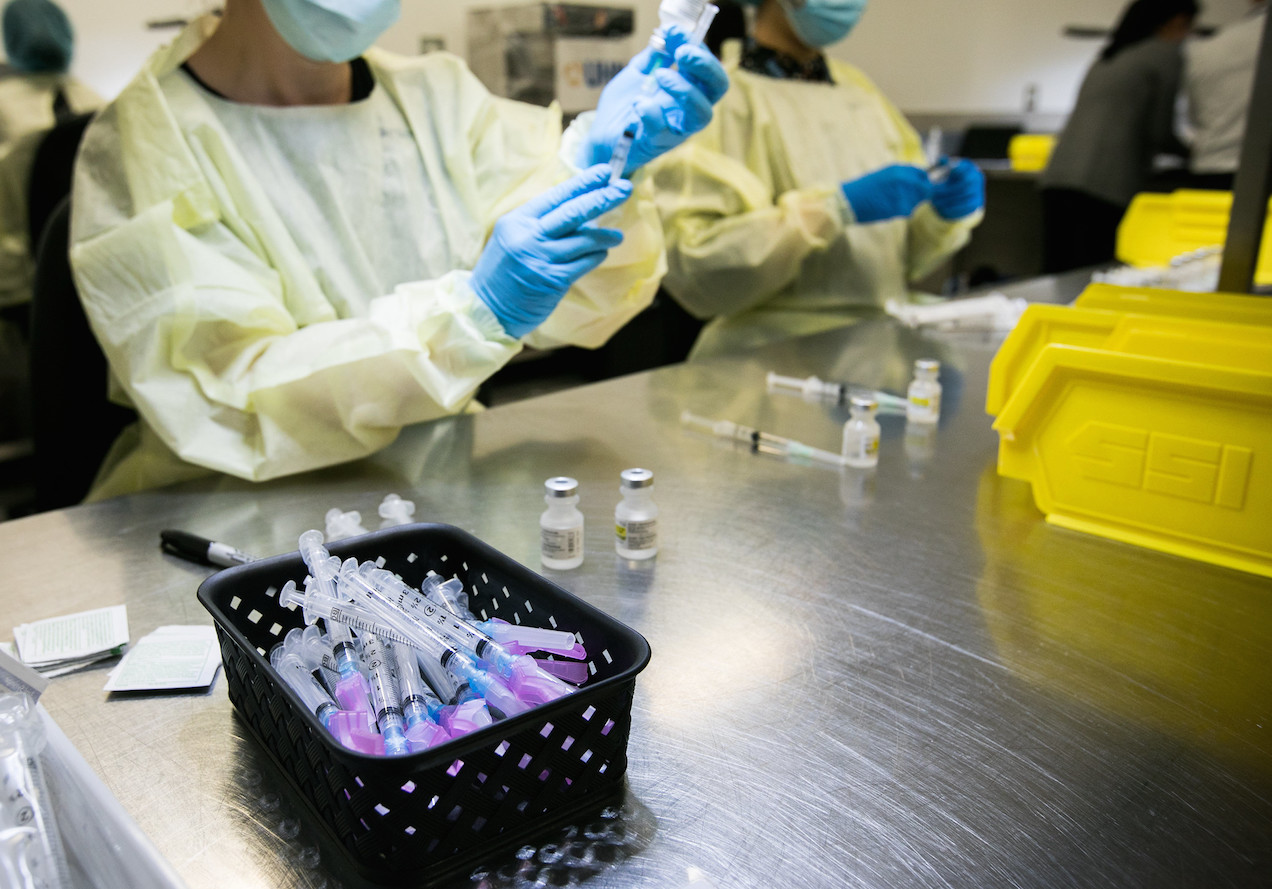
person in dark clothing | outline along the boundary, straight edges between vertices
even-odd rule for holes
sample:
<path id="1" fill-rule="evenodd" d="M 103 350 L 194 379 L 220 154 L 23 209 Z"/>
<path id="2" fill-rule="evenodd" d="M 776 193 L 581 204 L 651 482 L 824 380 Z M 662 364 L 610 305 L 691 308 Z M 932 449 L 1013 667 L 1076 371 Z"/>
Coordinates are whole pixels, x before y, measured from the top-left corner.
<path id="1" fill-rule="evenodd" d="M 1126 8 L 1113 35 L 1084 78 L 1075 106 L 1060 136 L 1041 180 L 1044 221 L 1044 271 L 1053 274 L 1114 259 L 1117 228 L 1133 196 L 1143 189 L 1157 154 L 1185 151 L 1173 132 L 1174 112 L 1182 70 L 1182 44 L 1201 10 L 1196 0 L 1136 0 Z"/>

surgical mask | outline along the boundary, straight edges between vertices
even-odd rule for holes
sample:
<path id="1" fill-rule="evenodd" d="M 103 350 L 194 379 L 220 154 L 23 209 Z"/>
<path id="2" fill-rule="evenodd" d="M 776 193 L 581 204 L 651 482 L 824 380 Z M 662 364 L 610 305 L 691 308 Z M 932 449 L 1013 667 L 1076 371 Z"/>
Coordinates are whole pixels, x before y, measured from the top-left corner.
<path id="1" fill-rule="evenodd" d="M 796 33 L 804 42 L 813 47 L 829 46 L 845 37 L 857 23 L 867 4 L 867 0 L 781 0 L 789 21 Z"/>
<path id="2" fill-rule="evenodd" d="M 315 61 L 346 62 L 359 56 L 400 16 L 400 0 L 262 0 L 263 7 L 280 36 L 300 54 Z"/>

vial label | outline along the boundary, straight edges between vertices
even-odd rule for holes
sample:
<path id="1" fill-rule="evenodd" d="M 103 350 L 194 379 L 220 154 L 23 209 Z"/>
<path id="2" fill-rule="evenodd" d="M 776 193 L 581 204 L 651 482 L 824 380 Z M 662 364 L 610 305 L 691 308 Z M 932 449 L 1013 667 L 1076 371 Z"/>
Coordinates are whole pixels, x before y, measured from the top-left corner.
<path id="1" fill-rule="evenodd" d="M 581 527 L 566 529 L 541 528 L 541 548 L 543 556 L 555 560 L 567 560 L 579 557 L 583 551 L 583 532 Z"/>
<path id="2" fill-rule="evenodd" d="M 639 521 L 632 520 L 624 521 L 619 519 L 616 523 L 615 530 L 618 543 L 625 549 L 637 551 L 652 549 L 657 546 L 657 519 Z"/>
<path id="3" fill-rule="evenodd" d="M 877 435 L 866 434 L 862 436 L 858 443 L 858 452 L 855 456 L 861 459 L 866 460 L 876 457 L 879 450 L 879 439 Z"/>
<path id="4" fill-rule="evenodd" d="M 935 394 L 931 396 L 914 395 L 910 396 L 908 415 L 910 419 L 935 421 L 939 416 L 940 410 L 940 394 Z"/>

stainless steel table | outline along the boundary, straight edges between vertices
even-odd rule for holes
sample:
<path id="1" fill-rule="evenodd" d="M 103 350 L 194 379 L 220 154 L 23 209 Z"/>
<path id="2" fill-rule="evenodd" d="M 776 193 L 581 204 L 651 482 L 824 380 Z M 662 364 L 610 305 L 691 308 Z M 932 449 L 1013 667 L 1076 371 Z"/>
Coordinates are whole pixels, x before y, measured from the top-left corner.
<path id="1" fill-rule="evenodd" d="M 360 510 L 370 522 L 384 493 L 415 500 L 418 519 L 451 522 L 535 567 L 543 479 L 561 473 L 579 478 L 587 524 L 585 565 L 547 576 L 644 633 L 655 655 L 637 684 L 625 815 L 632 840 L 620 861 L 586 882 L 592 887 L 682 887 L 696 870 L 714 887 L 1269 886 L 1272 868 L 1272 581 L 1050 527 L 1033 506 L 1027 486 L 995 474 L 996 438 L 982 404 L 995 336 L 912 332 L 882 320 L 729 360 L 665 368 L 418 427 L 380 455 L 357 464 L 262 485 L 209 481 L 0 524 L 7 559 L 5 613 L 11 624 L 98 605 L 127 602 L 134 640 L 161 625 L 211 622 L 193 594 L 206 571 L 158 552 L 159 529 L 181 527 L 263 554 L 286 551 L 333 506 Z M 50 712 L 191 888 L 354 885 L 233 714 L 222 677 L 209 695 L 107 699 L 104 668 L 56 679 L 44 698 Z M 916 357 L 942 360 L 946 411 L 935 435 L 915 437 L 900 418 L 884 418 L 880 466 L 873 472 L 841 471 L 759 455 L 679 428 L 681 410 L 735 420 L 835 450 L 846 411 L 764 391 L 766 370 L 903 390 Z M 614 554 L 610 532 L 620 469 L 638 464 L 655 470 L 663 549 L 651 563 L 627 563 Z M 1058 298 L 1055 281 L 1017 287 L 1032 298 Z"/>

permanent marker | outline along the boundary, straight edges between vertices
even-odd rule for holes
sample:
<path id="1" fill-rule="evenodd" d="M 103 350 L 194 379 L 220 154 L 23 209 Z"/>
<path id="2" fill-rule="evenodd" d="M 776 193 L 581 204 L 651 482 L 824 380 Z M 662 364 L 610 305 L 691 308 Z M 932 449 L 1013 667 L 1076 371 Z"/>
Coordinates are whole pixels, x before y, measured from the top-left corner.
<path id="1" fill-rule="evenodd" d="M 181 530 L 163 530 L 160 534 L 162 551 L 199 564 L 224 568 L 255 561 L 256 557 L 247 554 L 227 544 L 217 542 Z"/>

